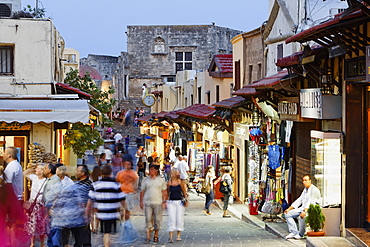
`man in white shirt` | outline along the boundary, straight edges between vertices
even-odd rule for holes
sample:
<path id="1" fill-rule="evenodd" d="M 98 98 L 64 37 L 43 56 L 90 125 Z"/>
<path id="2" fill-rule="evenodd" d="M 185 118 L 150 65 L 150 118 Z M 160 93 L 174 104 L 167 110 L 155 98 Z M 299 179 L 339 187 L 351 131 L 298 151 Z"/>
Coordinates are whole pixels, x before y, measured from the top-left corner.
<path id="1" fill-rule="evenodd" d="M 290 233 L 284 238 L 289 239 L 293 238 L 296 239 L 301 239 L 305 233 L 305 218 L 307 214 L 307 210 L 311 204 L 319 204 L 321 197 L 319 189 L 314 185 L 312 185 L 310 175 L 303 175 L 303 184 L 305 188 L 299 198 L 296 199 L 289 208 L 284 211 L 286 220 L 288 225 L 288 229 Z M 299 230 L 298 232 L 297 226 L 294 219 L 298 217 Z"/>
<path id="2" fill-rule="evenodd" d="M 66 175 L 67 167 L 65 166 L 59 166 L 58 168 L 57 166 L 56 175 L 60 178 L 62 185 L 62 187 L 66 187 L 68 185 L 74 184 L 73 180 Z"/>
<path id="3" fill-rule="evenodd" d="M 17 159 L 17 149 L 14 147 L 10 147 L 5 150 L 4 155 L 4 160 L 7 164 L 7 165 L 4 171 L 5 178 L 5 182 L 8 183 L 12 184 L 15 194 L 18 200 L 22 201 L 23 191 L 23 173 L 22 168 L 20 164 Z"/>
<path id="4" fill-rule="evenodd" d="M 117 143 L 122 140 L 123 137 L 122 136 L 120 133 L 116 133 L 114 136 L 115 143 Z"/>
<path id="5" fill-rule="evenodd" d="M 180 162 L 176 164 L 176 168 L 174 164 L 174 167 L 180 172 L 180 176 L 181 182 L 187 186 L 188 182 L 189 172 L 189 167 L 187 162 L 187 158 L 186 156 L 179 156 L 179 157 Z M 181 157 L 181 160 L 180 158 Z"/>
<path id="6" fill-rule="evenodd" d="M 181 155 L 179 155 L 174 163 L 173 168 L 177 169 L 178 170 L 179 165 L 181 162 L 183 158 L 183 156 Z"/>

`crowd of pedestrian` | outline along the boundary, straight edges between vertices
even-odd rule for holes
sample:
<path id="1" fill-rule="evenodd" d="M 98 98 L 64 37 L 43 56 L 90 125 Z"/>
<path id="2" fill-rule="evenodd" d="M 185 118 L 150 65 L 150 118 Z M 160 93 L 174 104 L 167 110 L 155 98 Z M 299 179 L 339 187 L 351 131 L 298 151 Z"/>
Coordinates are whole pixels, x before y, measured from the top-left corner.
<path id="1" fill-rule="evenodd" d="M 118 108 L 117 110 L 110 113 L 108 117 L 114 121 L 121 123 L 119 124 L 125 124 L 123 125 L 128 126 L 130 123 L 132 115 L 132 111 L 128 109 L 128 110 Z M 139 125 L 139 123 L 138 118 L 139 118 L 145 115 L 145 111 L 141 106 L 140 110 L 139 107 L 136 107 L 133 114 L 134 119 L 133 121 L 133 125 L 136 127 L 140 126 Z"/>
<path id="2" fill-rule="evenodd" d="M 118 148 L 111 160 L 107 159 L 106 154 L 102 153 L 99 158 L 98 164 L 91 173 L 86 165 L 77 165 L 74 182 L 68 175 L 68 168 L 62 164 L 40 164 L 30 167 L 23 172 L 17 158 L 17 150 L 11 147 L 6 149 L 4 153 L 4 159 L 7 165 L 0 179 L 0 235 L 4 237 L 4 243 L 0 242 L 0 246 L 35 246 L 36 241 L 40 241 L 40 246 L 44 246 L 47 235 L 47 246 L 67 246 L 72 240 L 75 246 L 91 246 L 91 233 L 101 232 L 103 236 L 104 246 L 110 246 L 111 234 L 117 232 L 117 222 L 123 221 L 120 228 L 125 230 L 125 238 L 132 230 L 130 240 L 122 243 L 131 243 L 136 240 L 137 235 L 131 221 L 131 212 L 137 207 L 143 208 L 145 216 L 146 243 L 157 243 L 162 225 L 163 210 L 167 210 L 168 215 L 167 220 L 168 242 L 181 241 L 181 234 L 184 230 L 184 216 L 185 208 L 188 204 L 189 167 L 185 156 L 178 155 L 174 160 L 167 156 L 161 163 L 161 155 L 154 149 L 149 156 L 143 146 L 139 146 L 136 153 L 137 163 L 135 168 L 132 157 L 127 155 L 121 157 L 121 153 Z M 31 182 L 30 196 L 28 200 L 22 204 L 23 186 L 23 175 Z M 207 167 L 205 181 L 213 184 L 215 177 L 213 167 Z M 213 200 L 213 191 L 206 195 L 205 213 L 210 215 L 209 208 Z M 228 180 L 230 171 L 226 169 L 222 180 Z M 123 139 L 118 136 L 115 140 L 117 145 Z M 223 210 L 227 210 L 227 203 Z"/>

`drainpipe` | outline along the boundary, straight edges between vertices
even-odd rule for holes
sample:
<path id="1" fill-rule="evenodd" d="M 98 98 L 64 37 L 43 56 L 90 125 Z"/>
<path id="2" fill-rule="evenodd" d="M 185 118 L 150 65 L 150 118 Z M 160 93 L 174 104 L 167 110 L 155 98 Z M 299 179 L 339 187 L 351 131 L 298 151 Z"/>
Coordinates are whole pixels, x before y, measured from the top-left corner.
<path id="1" fill-rule="evenodd" d="M 345 212 L 346 204 L 346 156 L 345 144 L 346 128 L 346 103 L 345 105 L 346 99 L 346 90 L 343 90 L 344 92 L 342 95 L 342 146 L 342 150 L 344 150 L 342 153 L 342 159 L 341 170 L 342 178 L 341 185 L 342 183 L 341 204 L 341 215 L 340 232 L 342 237 L 346 237 L 345 222 L 346 216 Z M 346 82 L 344 79 L 342 83 L 342 89 L 346 89 Z"/>

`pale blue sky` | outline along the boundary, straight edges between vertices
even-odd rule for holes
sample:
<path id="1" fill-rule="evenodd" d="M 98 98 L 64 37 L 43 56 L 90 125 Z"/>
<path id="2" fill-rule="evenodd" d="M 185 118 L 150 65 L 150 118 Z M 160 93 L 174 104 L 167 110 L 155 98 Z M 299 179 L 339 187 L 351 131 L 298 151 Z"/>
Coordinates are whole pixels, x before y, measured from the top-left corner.
<path id="1" fill-rule="evenodd" d="M 81 53 L 81 57 L 85 57 L 89 54 L 110 55 L 117 56 L 122 51 L 126 51 L 126 37 L 125 33 L 127 25 L 193 25 L 210 24 L 214 22 L 219 26 L 240 30 L 246 32 L 254 29 L 260 26 L 268 17 L 268 0 L 235 0 L 231 1 L 221 0 L 189 0 L 185 1 L 171 0 L 99 0 L 41 0 L 39 6 L 46 8 L 46 17 L 51 17 L 55 25 L 65 40 L 67 47 L 71 47 L 76 49 Z M 22 0 L 22 8 L 29 4 L 35 6 L 36 0 Z"/>

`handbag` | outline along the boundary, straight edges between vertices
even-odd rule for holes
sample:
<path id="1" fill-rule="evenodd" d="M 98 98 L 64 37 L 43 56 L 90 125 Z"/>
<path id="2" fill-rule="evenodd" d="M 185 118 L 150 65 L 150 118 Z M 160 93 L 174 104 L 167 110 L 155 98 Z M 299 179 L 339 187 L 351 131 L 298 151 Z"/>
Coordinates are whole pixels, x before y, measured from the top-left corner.
<path id="1" fill-rule="evenodd" d="M 181 200 L 182 205 L 185 207 L 189 206 L 188 205 L 188 199 L 184 197 L 182 197 Z"/>
<path id="2" fill-rule="evenodd" d="M 48 179 L 45 179 L 38 192 L 33 202 L 28 201 L 24 201 L 22 207 L 23 205 L 23 207 L 28 214 L 31 214 L 33 210 L 36 205 L 37 201 L 38 198 L 41 193 L 40 193 L 43 188 L 44 185 L 47 180 Z"/>
<path id="3" fill-rule="evenodd" d="M 208 184 L 206 181 L 205 183 L 202 187 L 201 189 L 201 193 L 208 194 L 209 194 L 211 189 L 211 185 L 209 181 Z"/>
<path id="4" fill-rule="evenodd" d="M 225 181 L 221 181 L 220 184 L 219 191 L 224 194 L 226 194 L 230 193 L 229 186 L 227 182 Z"/>

